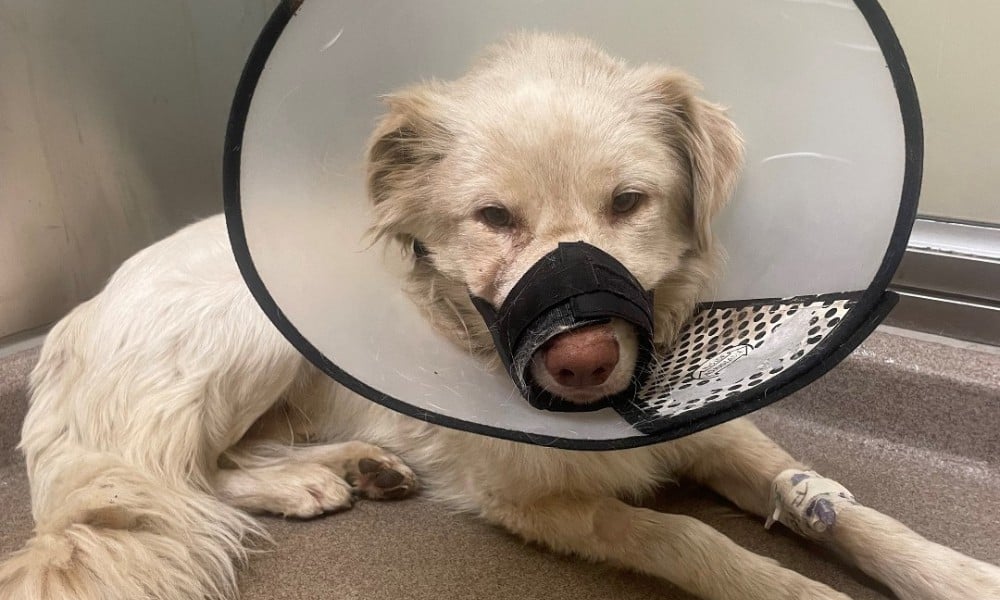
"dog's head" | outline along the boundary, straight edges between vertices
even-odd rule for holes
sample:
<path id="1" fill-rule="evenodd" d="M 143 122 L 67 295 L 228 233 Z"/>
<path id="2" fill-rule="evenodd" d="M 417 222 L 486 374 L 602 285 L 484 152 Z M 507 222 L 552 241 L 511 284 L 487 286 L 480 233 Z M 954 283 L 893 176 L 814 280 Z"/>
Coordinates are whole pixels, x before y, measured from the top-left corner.
<path id="1" fill-rule="evenodd" d="M 711 233 L 711 220 L 731 195 L 742 163 L 742 145 L 737 129 L 720 108 L 699 98 L 695 81 L 680 71 L 656 66 L 628 67 L 584 39 L 521 33 L 488 50 L 465 77 L 449 82 L 428 82 L 388 96 L 388 111 L 376 128 L 367 154 L 369 195 L 374 205 L 374 234 L 399 240 L 407 251 L 417 250 L 410 277 L 410 292 L 436 326 L 476 355 L 493 351 L 493 338 L 469 300 L 469 293 L 500 307 L 524 273 L 563 242 L 587 242 L 617 259 L 646 290 L 654 291 L 654 342 L 669 344 L 715 273 L 719 252 Z M 582 405 L 628 388 L 636 362 L 637 344 L 634 328 L 618 318 L 552 336 L 536 353 L 530 370 L 540 386 L 559 397 Z"/>

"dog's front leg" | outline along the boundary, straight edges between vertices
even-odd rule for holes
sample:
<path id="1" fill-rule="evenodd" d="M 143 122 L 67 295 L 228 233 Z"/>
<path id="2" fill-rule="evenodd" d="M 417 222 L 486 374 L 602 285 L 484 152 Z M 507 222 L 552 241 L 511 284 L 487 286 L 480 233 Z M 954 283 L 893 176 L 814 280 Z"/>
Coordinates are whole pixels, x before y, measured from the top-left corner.
<path id="1" fill-rule="evenodd" d="M 695 595 L 710 600 L 849 600 L 846 596 L 781 566 L 773 560 L 755 554 L 739 546 L 711 527 L 691 517 L 633 507 L 611 497 L 593 497 L 551 496 L 531 502 L 517 502 L 494 499 L 482 510 L 485 517 L 530 541 L 543 544 L 557 551 L 606 562 L 662 578 Z"/>
<path id="2" fill-rule="evenodd" d="M 848 491 L 837 483 L 810 471 L 791 469 L 778 475 L 773 486 L 775 509 L 771 517 L 807 537 L 830 545 L 854 562 L 864 571 L 885 583 L 903 600 L 1000 600 L 1000 569 L 928 540 L 894 519 L 858 503 Z"/>
<path id="3" fill-rule="evenodd" d="M 780 522 L 804 536 L 830 546 L 871 576 L 887 585 L 901 600 L 1000 600 L 1000 569 L 925 539 L 894 519 L 862 505 L 841 485 L 805 468 L 748 421 L 739 419 L 681 439 L 668 446 L 671 462 L 685 465 L 681 473 L 713 488 L 745 510 Z"/>

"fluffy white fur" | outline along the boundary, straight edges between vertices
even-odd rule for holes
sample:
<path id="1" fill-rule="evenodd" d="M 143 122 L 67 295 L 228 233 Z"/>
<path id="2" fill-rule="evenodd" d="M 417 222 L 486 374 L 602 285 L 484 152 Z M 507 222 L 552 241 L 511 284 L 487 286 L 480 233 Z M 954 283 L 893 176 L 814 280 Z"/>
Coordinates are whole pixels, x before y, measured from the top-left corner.
<path id="1" fill-rule="evenodd" d="M 596 453 L 562 451 L 486 438 L 418 422 L 355 396 L 312 368 L 274 329 L 247 292 L 233 261 L 223 221 L 218 216 L 191 226 L 128 260 L 98 296 L 78 307 L 51 331 L 32 379 L 32 403 L 22 432 L 37 527 L 35 538 L 0 567 L 0 598 L 15 600 L 182 600 L 235 597 L 235 570 L 255 537 L 265 535 L 247 512 L 269 512 L 302 517 L 349 508 L 355 493 L 374 498 L 403 496 L 417 489 L 413 467 L 427 496 L 486 519 L 551 549 L 659 576 L 705 599 L 844 600 L 845 596 L 746 550 L 694 518 L 633 507 L 626 502 L 675 477 L 688 477 L 713 488 L 745 510 L 763 516 L 771 512 L 771 482 L 782 470 L 804 467 L 743 419 L 669 443 L 627 451 Z M 686 76 L 656 67 L 628 68 L 582 40 L 524 35 L 495 49 L 463 81 L 427 84 L 394 97 L 369 152 L 376 233 L 405 242 L 419 237 L 431 251 L 431 260 L 416 261 L 408 283 L 430 319 L 470 352 L 489 355 L 489 339 L 466 300 L 467 286 L 499 301 L 520 272 L 564 235 L 589 239 L 610 250 L 659 293 L 657 323 L 660 342 L 668 341 L 709 279 L 716 252 L 707 223 L 729 194 L 738 169 L 738 137 L 720 110 L 697 99 Z M 896 521 L 862 505 L 842 508 L 837 526 L 822 539 L 905 600 L 983 600 L 1000 597 L 1000 570 L 925 540 Z M 603 220 L 600 210 L 622 178 L 643 185 L 647 204 L 623 222 Z M 475 218 L 482 201 L 507 205 L 519 220 L 515 228 L 495 232 Z"/>

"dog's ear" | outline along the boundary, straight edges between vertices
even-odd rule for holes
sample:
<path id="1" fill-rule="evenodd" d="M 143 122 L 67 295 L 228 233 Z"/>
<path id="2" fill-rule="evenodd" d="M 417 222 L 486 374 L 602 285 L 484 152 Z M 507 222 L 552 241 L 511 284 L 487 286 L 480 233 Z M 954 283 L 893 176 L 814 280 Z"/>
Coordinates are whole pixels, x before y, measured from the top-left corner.
<path id="1" fill-rule="evenodd" d="M 654 92 L 665 109 L 666 125 L 671 142 L 688 162 L 690 171 L 690 202 L 689 213 L 698 251 L 708 251 L 712 246 L 712 220 L 726 204 L 733 193 L 743 165 L 744 155 L 743 141 L 738 129 L 722 108 L 699 97 L 700 85 L 693 78 L 678 70 L 660 70 L 654 74 Z"/>
<path id="2" fill-rule="evenodd" d="M 406 196 L 420 188 L 417 184 L 428 168 L 442 159 L 449 145 L 450 135 L 444 123 L 443 97 L 438 90 L 438 85 L 432 83 L 415 86 L 384 97 L 388 110 L 378 123 L 370 139 L 366 155 L 368 196 L 371 202 L 377 206 L 402 194 Z"/>

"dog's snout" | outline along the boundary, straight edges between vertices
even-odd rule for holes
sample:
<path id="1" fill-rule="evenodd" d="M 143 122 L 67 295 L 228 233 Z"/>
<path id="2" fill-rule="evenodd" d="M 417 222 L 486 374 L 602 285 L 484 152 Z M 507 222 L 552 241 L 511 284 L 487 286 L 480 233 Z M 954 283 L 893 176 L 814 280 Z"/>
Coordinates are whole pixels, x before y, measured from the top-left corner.
<path id="1" fill-rule="evenodd" d="M 610 325 L 594 325 L 563 333 L 550 340 L 544 348 L 544 366 L 553 379 L 562 386 L 576 388 L 603 385 L 619 362 L 619 344 Z"/>

